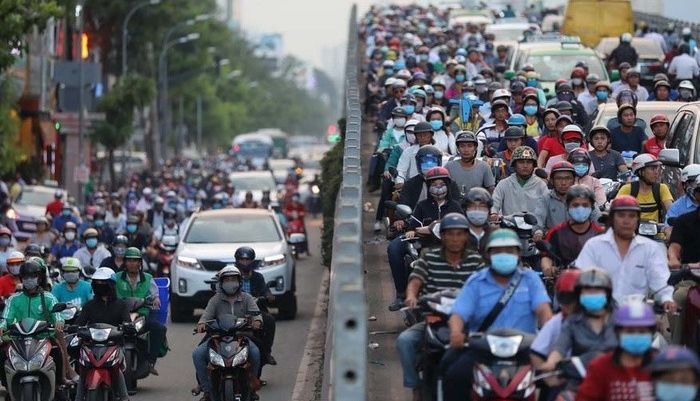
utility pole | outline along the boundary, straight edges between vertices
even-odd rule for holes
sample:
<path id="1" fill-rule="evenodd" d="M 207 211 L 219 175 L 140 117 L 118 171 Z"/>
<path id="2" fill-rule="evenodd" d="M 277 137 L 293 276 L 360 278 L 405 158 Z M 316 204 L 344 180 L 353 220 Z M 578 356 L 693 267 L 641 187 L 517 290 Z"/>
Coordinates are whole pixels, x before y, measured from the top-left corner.
<path id="1" fill-rule="evenodd" d="M 79 103 L 78 127 L 79 143 L 79 159 L 80 163 L 78 169 L 82 170 L 86 164 L 84 148 L 85 147 L 84 128 L 84 62 L 82 52 L 82 43 L 84 31 L 83 5 L 85 1 L 81 1 L 76 7 L 76 17 L 78 25 L 80 45 L 78 50 L 79 76 Z M 83 183 L 78 180 L 78 202 L 81 206 L 84 202 Z"/>
<path id="2" fill-rule="evenodd" d="M 176 145 L 177 143 L 176 155 L 181 154 L 183 150 L 184 146 L 184 137 L 185 133 L 184 118 L 184 96 L 180 95 L 178 100 L 179 106 L 179 114 L 177 134 L 177 140 Z"/>
<path id="3" fill-rule="evenodd" d="M 196 99 L 196 120 L 197 150 L 202 154 L 202 96 L 198 95 Z"/>

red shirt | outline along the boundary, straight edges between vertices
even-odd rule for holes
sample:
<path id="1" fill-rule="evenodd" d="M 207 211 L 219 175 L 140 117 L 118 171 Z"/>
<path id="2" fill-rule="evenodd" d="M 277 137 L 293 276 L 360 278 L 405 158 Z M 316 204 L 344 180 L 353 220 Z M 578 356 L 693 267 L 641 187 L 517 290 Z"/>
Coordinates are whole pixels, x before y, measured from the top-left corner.
<path id="1" fill-rule="evenodd" d="M 539 147 L 540 152 L 546 150 L 548 151 L 547 159 L 551 158 L 551 157 L 563 154 L 566 152 L 564 147 L 558 138 L 548 137 L 543 140 L 543 141 Z"/>
<path id="2" fill-rule="evenodd" d="M 592 360 L 586 370 L 586 376 L 576 395 L 576 401 L 654 401 L 653 385 L 649 371 L 644 366 L 637 368 L 627 368 L 620 365 L 615 356 L 614 352 L 608 352 Z"/>
<path id="3" fill-rule="evenodd" d="M 16 292 L 16 284 L 12 275 L 8 274 L 3 275 L 5 276 L 0 277 L 0 297 L 6 298 L 12 295 Z"/>
<path id="4" fill-rule="evenodd" d="M 63 202 L 60 200 L 55 200 L 53 201 L 47 205 L 46 210 L 52 217 L 55 217 L 60 214 L 63 206 Z"/>
<path id="5" fill-rule="evenodd" d="M 661 150 L 665 148 L 665 146 L 659 143 L 656 137 L 652 137 L 646 141 L 643 147 L 644 153 L 649 153 L 655 156 L 657 158 Z"/>

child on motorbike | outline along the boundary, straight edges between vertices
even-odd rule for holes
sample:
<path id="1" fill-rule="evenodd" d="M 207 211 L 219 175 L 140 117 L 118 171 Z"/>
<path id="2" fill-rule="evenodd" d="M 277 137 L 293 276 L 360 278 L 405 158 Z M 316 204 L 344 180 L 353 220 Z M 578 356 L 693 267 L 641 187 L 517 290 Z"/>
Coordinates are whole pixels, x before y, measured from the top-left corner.
<path id="1" fill-rule="evenodd" d="M 657 401 L 691 401 L 696 400 L 700 383 L 700 361 L 697 356 L 691 350 L 677 346 L 671 346 L 666 349 L 655 356 L 650 365 L 655 394 Z"/>

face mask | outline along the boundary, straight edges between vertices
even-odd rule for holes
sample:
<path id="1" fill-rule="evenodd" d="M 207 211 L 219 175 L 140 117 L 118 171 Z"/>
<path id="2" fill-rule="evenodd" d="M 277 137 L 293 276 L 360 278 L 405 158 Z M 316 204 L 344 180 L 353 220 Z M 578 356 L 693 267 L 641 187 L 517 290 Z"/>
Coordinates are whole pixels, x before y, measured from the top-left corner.
<path id="1" fill-rule="evenodd" d="M 439 185 L 441 186 L 431 186 L 429 189 L 430 194 L 436 198 L 441 199 L 443 199 L 447 194 L 448 190 L 447 186 L 443 185 Z"/>
<path id="2" fill-rule="evenodd" d="M 62 210 L 62 216 L 67 217 L 71 216 L 71 211 L 69 210 Z"/>
<path id="3" fill-rule="evenodd" d="M 525 105 L 523 109 L 526 114 L 530 116 L 532 116 L 536 114 L 538 109 L 539 108 L 535 105 Z"/>
<path id="4" fill-rule="evenodd" d="M 591 208 L 586 207 L 582 206 L 578 206 L 576 207 L 572 207 L 568 209 L 569 216 L 577 223 L 582 223 L 588 220 L 592 212 Z"/>
<path id="5" fill-rule="evenodd" d="M 11 241 L 10 239 L 6 237 L 2 237 L 1 239 L 0 237 L 0 246 L 5 247 L 9 245 Z"/>
<path id="6" fill-rule="evenodd" d="M 85 243 L 88 248 L 94 248 L 97 246 L 98 242 L 97 238 L 90 238 L 86 239 Z"/>
<path id="7" fill-rule="evenodd" d="M 588 173 L 589 169 L 589 165 L 584 163 L 578 163 L 574 164 L 574 169 L 577 176 L 582 177 L 586 175 Z"/>
<path id="8" fill-rule="evenodd" d="M 476 226 L 483 226 L 486 222 L 488 218 L 488 212 L 484 210 L 466 210 L 466 216 L 469 221 Z"/>
<path id="9" fill-rule="evenodd" d="M 539 82 L 535 79 L 528 79 L 527 82 L 527 86 L 530 87 L 537 87 L 538 83 Z"/>
<path id="10" fill-rule="evenodd" d="M 95 296 L 100 297 L 108 296 L 110 293 L 110 289 L 109 285 L 98 283 L 93 282 L 92 284 L 92 288 L 95 295 Z"/>
<path id="11" fill-rule="evenodd" d="M 76 283 L 79 280 L 80 274 L 79 272 L 64 272 L 63 275 L 64 280 L 69 283 L 72 284 Z"/>
<path id="12" fill-rule="evenodd" d="M 137 225 L 133 224 L 128 224 L 127 227 L 127 232 L 131 233 L 135 233 L 137 230 Z"/>
<path id="13" fill-rule="evenodd" d="M 568 142 L 564 144 L 564 146 L 567 153 L 568 153 L 581 146 L 580 145 L 580 144 L 576 142 Z"/>
<path id="14" fill-rule="evenodd" d="M 573 81 L 572 82 L 573 86 L 581 86 L 583 84 L 583 80 L 579 78 L 575 78 L 571 80 Z"/>
<path id="15" fill-rule="evenodd" d="M 498 253 L 490 256 L 491 263 L 491 267 L 494 271 L 500 275 L 506 276 L 512 274 L 516 270 L 518 262 L 518 256 L 510 253 Z"/>
<path id="16" fill-rule="evenodd" d="M 237 282 L 225 282 L 221 284 L 222 291 L 226 294 L 228 295 L 232 295 L 234 294 L 238 291 L 240 284 Z"/>
<path id="17" fill-rule="evenodd" d="M 690 384 L 686 384 L 662 382 L 655 382 L 655 394 L 658 401 L 692 401 L 695 399 L 697 392 L 697 386 Z"/>
<path id="18" fill-rule="evenodd" d="M 115 246 L 114 251 L 115 256 L 122 257 L 125 255 L 126 249 L 127 248 L 120 247 L 116 247 Z"/>
<path id="19" fill-rule="evenodd" d="M 408 134 L 407 132 L 406 137 L 406 139 L 409 144 L 413 144 L 417 141 L 416 140 L 415 134 Z"/>
<path id="20" fill-rule="evenodd" d="M 418 55 L 418 60 L 422 62 L 427 61 L 429 60 L 429 56 L 426 54 L 422 54 Z"/>
<path id="21" fill-rule="evenodd" d="M 394 70 L 389 68 L 385 69 L 384 70 L 385 75 L 390 76 L 394 74 Z"/>
<path id="22" fill-rule="evenodd" d="M 414 113 L 415 111 L 415 106 L 413 105 L 403 105 L 402 107 L 404 108 L 409 115 Z"/>
<path id="23" fill-rule="evenodd" d="M 11 275 L 15 276 L 19 275 L 21 265 L 8 265 L 8 270 Z"/>
<path id="24" fill-rule="evenodd" d="M 76 233 L 72 231 L 69 231 L 64 233 L 64 236 L 66 240 L 71 241 L 75 239 L 75 237 Z"/>
<path id="25" fill-rule="evenodd" d="M 437 99 L 442 99 L 444 95 L 444 92 L 440 91 L 435 91 L 434 94 L 434 98 Z"/>
<path id="26" fill-rule="evenodd" d="M 432 129 L 436 131 L 441 129 L 443 126 L 443 121 L 441 120 L 431 120 L 430 123 Z"/>
<path id="27" fill-rule="evenodd" d="M 458 82 L 463 82 L 465 80 L 465 76 L 461 74 L 455 76 L 455 80 Z"/>
<path id="28" fill-rule="evenodd" d="M 584 309 L 589 312 L 599 312 L 604 308 L 607 303 L 607 298 L 606 294 L 602 293 L 597 293 L 593 294 L 581 294 L 579 298 L 579 302 Z"/>
<path id="29" fill-rule="evenodd" d="M 38 278 L 36 277 L 33 277 L 29 278 L 24 278 L 21 280 L 23 288 L 26 290 L 33 290 L 37 288 L 38 286 Z"/>
<path id="30" fill-rule="evenodd" d="M 416 107 L 416 111 L 420 112 L 422 110 L 423 106 L 424 105 L 422 101 L 418 101 Z"/>
<path id="31" fill-rule="evenodd" d="M 394 127 L 395 126 L 399 128 L 403 128 L 405 126 L 406 122 L 406 118 L 400 117 L 402 118 L 395 118 L 393 119 L 394 123 Z"/>
<path id="32" fill-rule="evenodd" d="M 94 224 L 95 226 L 95 227 L 99 228 L 103 227 L 105 222 L 103 221 L 105 220 L 95 220 Z"/>
<path id="33" fill-rule="evenodd" d="M 600 101 L 607 101 L 609 95 L 607 91 L 597 91 L 596 94 L 596 98 Z"/>
<path id="34" fill-rule="evenodd" d="M 620 347 L 625 351 L 633 355 L 642 355 L 651 348 L 652 342 L 652 333 L 637 333 L 635 334 L 621 334 L 619 341 Z"/>
<path id="35" fill-rule="evenodd" d="M 679 90 L 679 94 L 682 99 L 687 100 L 692 99 L 693 96 L 692 91 L 684 89 L 680 89 L 682 90 Z"/>

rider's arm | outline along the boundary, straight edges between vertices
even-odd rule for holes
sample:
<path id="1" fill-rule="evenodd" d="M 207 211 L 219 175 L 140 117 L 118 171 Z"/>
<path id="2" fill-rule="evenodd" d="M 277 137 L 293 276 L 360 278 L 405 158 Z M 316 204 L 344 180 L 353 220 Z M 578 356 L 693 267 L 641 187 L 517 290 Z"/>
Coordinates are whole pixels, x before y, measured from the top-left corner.
<path id="1" fill-rule="evenodd" d="M 154 300 L 159 298 L 159 291 L 157 286 L 155 282 L 156 281 L 152 279 L 150 283 L 149 290 L 149 296 L 153 298 Z"/>
<path id="2" fill-rule="evenodd" d="M 668 261 L 662 250 L 658 247 L 653 246 L 648 248 L 649 255 L 647 257 L 648 263 L 648 267 L 645 271 L 647 278 L 648 287 L 650 292 L 656 293 L 655 297 L 658 302 L 666 302 L 673 301 L 673 293 L 674 287 L 667 285 L 668 280 L 670 276 L 670 272 L 668 268 Z"/>
<path id="3" fill-rule="evenodd" d="M 7 301 L 5 308 L 2 315 L 2 320 L 0 320 L 0 329 L 4 330 L 11 324 L 15 322 L 17 318 L 16 306 L 18 302 L 18 297 L 21 295 L 19 294 L 11 296 Z"/>
<path id="4" fill-rule="evenodd" d="M 218 293 L 210 298 L 198 322 L 200 324 L 216 318 L 216 309 L 218 302 L 220 302 Z"/>
<path id="5" fill-rule="evenodd" d="M 502 210 L 502 203 L 504 196 L 503 191 L 504 193 L 504 184 L 500 184 L 502 185 L 497 185 L 492 195 L 493 205 L 491 212 L 497 214 L 501 214 Z M 500 181 L 503 182 L 505 181 Z"/>
<path id="6" fill-rule="evenodd" d="M 672 242 L 669 246 L 668 251 L 668 263 L 670 267 L 676 269 L 680 266 L 681 262 L 681 251 L 682 249 L 680 244 L 676 242 Z"/>
<path id="7" fill-rule="evenodd" d="M 247 314 L 249 313 L 254 314 L 253 321 L 258 321 L 262 323 L 262 317 L 260 313 L 258 306 L 253 297 L 248 294 L 244 293 L 246 313 Z"/>
<path id="8" fill-rule="evenodd" d="M 395 180 L 396 184 L 403 184 L 407 178 L 409 173 L 410 161 L 413 156 L 415 156 L 415 152 L 407 151 L 411 148 L 406 148 L 408 149 L 404 150 L 398 160 L 397 167 L 398 174 Z"/>
<path id="9" fill-rule="evenodd" d="M 670 191 L 668 186 L 665 184 L 661 184 L 660 189 L 661 200 L 665 211 L 668 211 L 671 207 L 674 201 L 673 196 Z"/>

